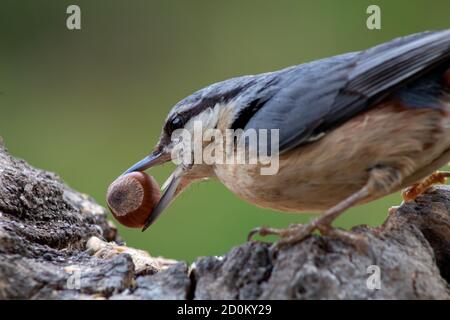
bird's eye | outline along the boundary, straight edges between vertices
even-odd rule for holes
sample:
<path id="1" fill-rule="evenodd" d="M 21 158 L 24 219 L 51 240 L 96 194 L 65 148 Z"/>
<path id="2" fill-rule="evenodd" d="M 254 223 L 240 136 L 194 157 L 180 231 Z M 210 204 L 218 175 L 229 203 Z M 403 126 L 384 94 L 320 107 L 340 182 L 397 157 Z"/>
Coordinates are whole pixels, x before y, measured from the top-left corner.
<path id="1" fill-rule="evenodd" d="M 178 115 L 176 115 L 169 121 L 168 126 L 169 131 L 172 132 L 183 127 L 184 125 L 184 119 L 182 116 Z"/>

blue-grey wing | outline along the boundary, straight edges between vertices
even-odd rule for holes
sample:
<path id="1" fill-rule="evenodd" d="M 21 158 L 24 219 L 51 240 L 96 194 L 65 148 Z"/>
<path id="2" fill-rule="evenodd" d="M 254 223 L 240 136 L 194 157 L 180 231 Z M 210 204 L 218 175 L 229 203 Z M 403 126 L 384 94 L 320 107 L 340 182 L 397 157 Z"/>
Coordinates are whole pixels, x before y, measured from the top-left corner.
<path id="1" fill-rule="evenodd" d="M 285 151 L 314 140 L 317 136 L 326 132 L 374 105 L 382 99 L 438 66 L 444 64 L 448 64 L 450 60 L 450 30 L 434 32 L 426 32 L 397 39 L 361 52 L 337 56 L 301 65 L 284 73 L 280 73 L 275 93 L 271 95 L 245 125 L 245 129 L 279 129 L 280 152 Z"/>

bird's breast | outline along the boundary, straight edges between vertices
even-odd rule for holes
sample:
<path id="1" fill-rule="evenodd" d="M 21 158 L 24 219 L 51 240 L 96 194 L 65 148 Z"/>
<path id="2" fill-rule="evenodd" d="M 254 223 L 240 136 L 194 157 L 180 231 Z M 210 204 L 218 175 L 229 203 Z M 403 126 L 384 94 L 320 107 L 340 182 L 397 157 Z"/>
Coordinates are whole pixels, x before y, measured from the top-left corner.
<path id="1" fill-rule="evenodd" d="M 447 159 L 450 147 L 450 118 L 446 110 L 426 109 L 414 109 L 402 107 L 399 103 L 391 101 L 377 106 L 355 117 L 324 135 L 320 140 L 294 149 L 279 156 L 279 171 L 273 175 L 261 175 L 261 164 L 223 164 L 214 166 L 215 173 L 219 180 L 239 197 L 257 205 L 283 211 L 304 212 L 322 211 L 338 203 L 363 187 L 367 181 L 370 168 L 381 164 L 395 167 L 400 170 L 406 181 L 413 182 L 424 177 L 440 167 Z M 374 200 L 377 196 L 365 200 Z"/>

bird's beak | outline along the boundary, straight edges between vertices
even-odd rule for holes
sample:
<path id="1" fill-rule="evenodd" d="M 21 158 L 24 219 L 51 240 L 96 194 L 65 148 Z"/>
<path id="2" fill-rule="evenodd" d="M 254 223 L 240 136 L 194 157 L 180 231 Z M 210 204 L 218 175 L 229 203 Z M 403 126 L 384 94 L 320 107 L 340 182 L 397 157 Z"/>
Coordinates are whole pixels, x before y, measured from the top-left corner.
<path id="1" fill-rule="evenodd" d="M 175 171 L 171 175 L 164 184 L 162 188 L 163 190 L 163 194 L 158 203 L 153 209 L 146 222 L 142 230 L 145 231 L 160 215 L 168 206 L 178 193 L 179 192 L 178 187 L 182 179 L 182 167 L 177 167 Z"/>
<path id="2" fill-rule="evenodd" d="M 168 162 L 171 158 L 170 153 L 162 151 L 155 151 L 155 152 L 136 163 L 123 173 L 122 175 L 137 171 L 144 171 L 149 168 L 155 166 Z"/>
<path id="3" fill-rule="evenodd" d="M 153 223 L 176 196 L 178 187 L 182 178 L 182 174 L 183 170 L 179 165 L 164 184 L 162 190 L 163 188 L 163 194 L 158 203 L 153 209 L 148 218 L 142 230 L 144 231 Z M 151 167 L 159 165 L 167 162 L 171 160 L 171 155 L 169 152 L 159 151 L 155 151 L 155 152 L 138 162 L 125 171 L 123 174 L 125 174 L 136 171 L 143 171 Z"/>

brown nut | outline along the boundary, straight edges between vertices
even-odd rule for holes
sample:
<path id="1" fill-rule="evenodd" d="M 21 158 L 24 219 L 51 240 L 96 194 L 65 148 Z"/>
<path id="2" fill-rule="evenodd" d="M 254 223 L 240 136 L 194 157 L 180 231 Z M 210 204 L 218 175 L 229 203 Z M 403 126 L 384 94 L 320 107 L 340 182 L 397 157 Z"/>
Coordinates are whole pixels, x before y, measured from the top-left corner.
<path id="1" fill-rule="evenodd" d="M 143 172 L 132 172 L 116 179 L 108 188 L 106 200 L 109 207 L 115 218 L 122 224 L 128 227 L 135 228 L 142 228 L 153 209 L 159 201 L 161 197 L 159 185 L 154 178 Z"/>

